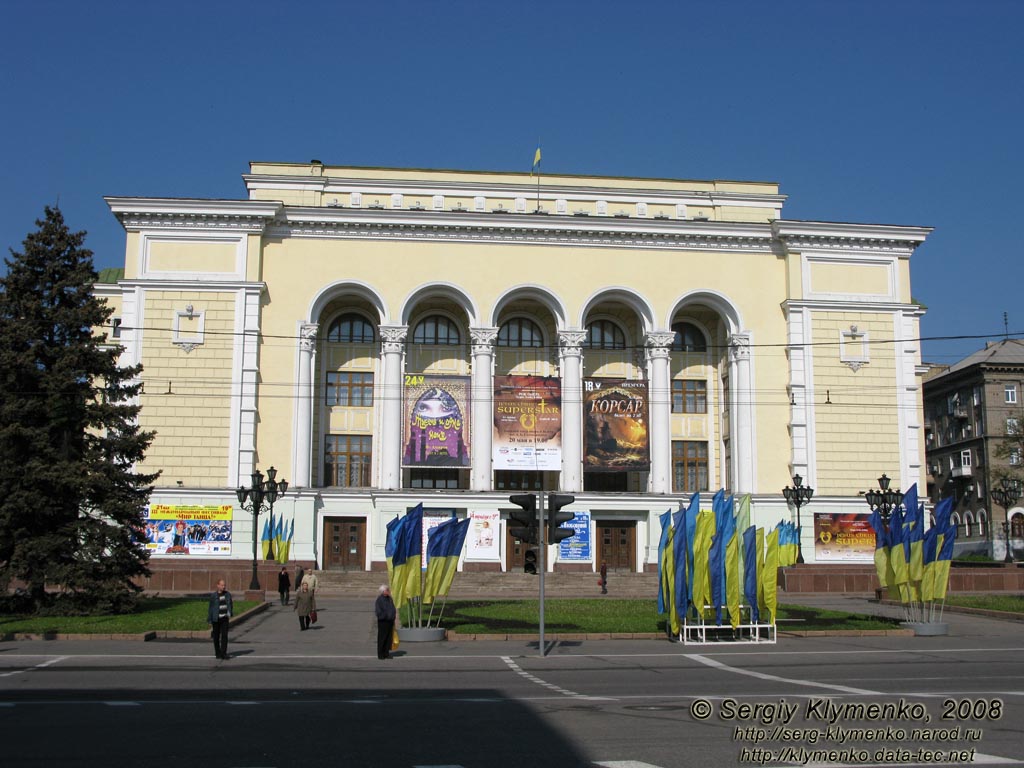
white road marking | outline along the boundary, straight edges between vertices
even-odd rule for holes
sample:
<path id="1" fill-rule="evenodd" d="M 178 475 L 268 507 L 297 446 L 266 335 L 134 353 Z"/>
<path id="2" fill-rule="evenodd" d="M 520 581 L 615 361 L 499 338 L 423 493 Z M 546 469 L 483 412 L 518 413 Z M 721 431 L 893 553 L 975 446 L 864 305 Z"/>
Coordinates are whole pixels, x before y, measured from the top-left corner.
<path id="1" fill-rule="evenodd" d="M 595 762 L 595 765 L 601 766 L 604 768 L 660 768 L 660 767 L 645 762 L 633 761 L 607 761 L 605 762 Z"/>
<path id="2" fill-rule="evenodd" d="M 140 702 L 132 701 L 104 701 L 103 704 L 107 706 L 116 707 L 130 707 L 141 706 Z"/>
<path id="3" fill-rule="evenodd" d="M 568 690 L 547 682 L 540 678 L 524 670 L 509 657 L 501 657 L 504 662 L 517 674 L 527 680 L 564 696 L 581 699 L 609 701 L 614 699 L 599 697 L 594 697 L 581 694 Z"/>
<path id="4" fill-rule="evenodd" d="M 847 693 L 863 695 L 884 695 L 882 692 L 813 681 L 788 678 L 730 666 L 718 661 L 699 654 L 685 654 L 684 656 L 707 666 L 720 669 L 738 674 L 745 675 L 759 679 L 776 681 L 811 687 L 822 688 Z"/>
<path id="5" fill-rule="evenodd" d="M 45 668 L 71 657 L 67 656 L 57 656 L 46 661 L 28 668 L 25 668 L 0 674 L 0 677 L 8 677 L 24 673 L 25 672 Z"/>

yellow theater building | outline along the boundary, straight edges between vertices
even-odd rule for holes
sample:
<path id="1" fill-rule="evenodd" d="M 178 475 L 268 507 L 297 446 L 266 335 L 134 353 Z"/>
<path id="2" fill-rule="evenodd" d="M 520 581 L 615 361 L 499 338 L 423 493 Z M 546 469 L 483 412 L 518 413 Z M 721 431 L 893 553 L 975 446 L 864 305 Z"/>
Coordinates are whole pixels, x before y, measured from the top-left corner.
<path id="1" fill-rule="evenodd" d="M 574 494 L 577 536 L 547 553 L 552 569 L 645 571 L 656 568 L 660 515 L 700 491 L 706 507 L 717 488 L 752 497 L 752 522 L 768 526 L 797 515 L 781 493 L 797 474 L 816 492 L 801 512 L 803 555 L 808 562 L 842 559 L 819 541 L 812 518 L 868 513 L 862 493 L 883 471 L 902 489 L 923 480 L 920 307 L 911 300 L 910 258 L 931 230 L 923 227 L 788 220 L 782 215 L 786 199 L 776 183 L 566 176 L 333 166 L 311 163 L 252 163 L 243 178 L 248 196 L 235 200 L 108 197 L 107 204 L 127 232 L 124 269 L 106 271 L 95 291 L 116 307 L 113 335 L 127 363 L 143 363 L 142 425 L 157 432 L 144 469 L 163 471 L 151 500 L 150 542 L 153 570 L 246 565 L 269 517 L 257 521 L 239 506 L 235 490 L 272 465 L 289 486 L 272 511 L 290 545 L 289 559 L 328 570 L 384 569 L 386 523 L 421 502 L 428 520 L 472 517 L 461 569 L 518 570 L 524 548 L 506 532 L 510 493 L 545 490 Z"/>

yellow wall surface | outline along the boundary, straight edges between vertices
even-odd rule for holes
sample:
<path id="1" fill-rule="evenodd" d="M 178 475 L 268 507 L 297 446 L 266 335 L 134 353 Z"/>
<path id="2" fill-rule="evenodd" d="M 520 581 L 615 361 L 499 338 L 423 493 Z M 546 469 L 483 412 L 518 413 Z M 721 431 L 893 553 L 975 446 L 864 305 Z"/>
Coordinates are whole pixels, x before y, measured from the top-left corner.
<path id="1" fill-rule="evenodd" d="M 886 264 L 867 264 L 812 262 L 810 264 L 810 290 L 815 293 L 826 293 L 856 295 L 888 295 L 890 291 L 889 282 L 890 269 Z"/>
<path id="2" fill-rule="evenodd" d="M 173 291 L 147 291 L 145 299 L 145 328 L 142 345 L 144 390 L 140 398 L 146 429 L 156 430 L 157 435 L 146 456 L 144 467 L 148 470 L 162 468 L 164 472 L 159 484 L 172 486 L 178 479 L 192 487 L 218 487 L 227 483 L 228 454 L 230 431 L 230 398 L 232 391 L 232 348 L 234 336 L 235 295 L 228 293 Z M 187 354 L 171 341 L 175 311 L 183 308 L 187 303 L 193 304 L 195 312 L 205 312 L 205 342 Z"/>
<path id="3" fill-rule="evenodd" d="M 899 477 L 899 419 L 897 398 L 895 344 L 871 343 L 867 345 L 870 361 L 855 371 L 840 361 L 839 334 L 854 324 L 872 340 L 892 339 L 893 330 L 892 315 L 848 312 L 818 312 L 812 317 L 815 423 L 817 446 L 818 489 L 821 494 L 855 494 L 872 485 L 871 475 L 864 475 L 864 467 L 873 467 L 876 476 L 884 471 L 895 477 Z"/>
<path id="4" fill-rule="evenodd" d="M 150 271 L 163 272 L 171 271 L 227 273 L 235 272 L 236 264 L 237 244 L 232 242 L 202 241 L 195 242 L 182 240 L 172 241 L 157 241 L 150 242 L 148 267 Z"/>

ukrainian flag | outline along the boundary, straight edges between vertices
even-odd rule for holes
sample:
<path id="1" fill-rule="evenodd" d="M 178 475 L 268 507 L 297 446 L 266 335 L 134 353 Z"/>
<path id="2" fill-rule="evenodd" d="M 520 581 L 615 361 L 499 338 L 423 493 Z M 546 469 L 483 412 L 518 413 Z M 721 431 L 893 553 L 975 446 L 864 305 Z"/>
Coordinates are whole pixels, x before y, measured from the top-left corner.
<path id="1" fill-rule="evenodd" d="M 458 522 L 454 530 L 449 534 L 445 558 L 445 569 L 438 590 L 438 594 L 447 597 L 456 573 L 458 564 L 471 521 L 470 517 Z"/>
<path id="2" fill-rule="evenodd" d="M 294 517 L 290 524 L 289 529 L 287 534 L 282 533 L 281 543 L 278 545 L 277 554 L 278 563 L 283 565 L 289 563 L 290 548 L 294 535 Z M 282 524 L 282 532 L 283 530 L 283 522 Z"/>
<path id="3" fill-rule="evenodd" d="M 659 540 L 658 556 L 659 574 L 659 584 L 657 602 L 657 610 L 658 614 L 664 614 L 668 612 L 666 597 L 668 593 L 668 586 L 666 582 L 665 559 L 665 550 L 671 526 L 672 516 L 671 509 L 659 517 L 659 521 L 661 525 L 661 532 Z"/>
<path id="4" fill-rule="evenodd" d="M 948 586 L 949 573 L 957 531 L 956 525 L 950 524 L 943 534 L 942 546 L 938 551 L 935 565 L 933 599 L 938 600 L 945 600 Z"/>
<path id="5" fill-rule="evenodd" d="M 674 595 L 677 613 L 681 616 L 685 616 L 690 602 L 688 573 L 692 571 L 689 561 L 693 557 L 689 552 L 692 548 L 692 533 L 699 504 L 699 493 L 695 493 L 691 497 L 688 508 L 681 510 L 675 524 L 675 530 L 673 542 L 675 575 L 674 580 Z M 686 534 L 689 529 L 690 535 Z"/>
<path id="6" fill-rule="evenodd" d="M 705 618 L 705 606 L 711 604 L 711 589 L 709 563 L 709 558 L 712 540 L 715 532 L 715 519 L 714 512 L 710 510 L 702 510 L 697 517 L 694 541 L 694 570 L 692 600 L 699 617 Z"/>
<path id="7" fill-rule="evenodd" d="M 395 547 L 392 557 L 392 579 L 391 588 L 396 606 L 401 606 L 406 599 L 420 595 L 422 547 L 421 533 L 422 523 L 422 503 L 406 514 L 395 537 Z"/>
<path id="8" fill-rule="evenodd" d="M 423 589 L 423 604 L 430 604 L 434 596 L 438 594 L 447 563 L 448 540 L 457 523 L 454 517 L 428 531 L 427 558 L 427 567 Z"/>
<path id="9" fill-rule="evenodd" d="M 768 535 L 766 546 L 766 551 L 762 579 L 764 594 L 764 603 L 772 623 L 777 623 L 777 574 L 779 559 L 779 548 L 778 544 L 779 534 L 779 529 L 777 528 Z"/>
<path id="10" fill-rule="evenodd" d="M 535 174 L 533 173 L 538 170 L 540 166 L 542 157 L 540 145 L 538 143 L 535 153 L 533 163 L 531 170 L 531 176 Z"/>
<path id="11" fill-rule="evenodd" d="M 890 582 L 890 550 L 889 537 L 878 509 L 874 509 L 869 519 L 875 534 L 875 543 L 874 560 L 879 581 L 881 587 L 885 589 Z"/>
<path id="12" fill-rule="evenodd" d="M 759 617 L 758 606 L 756 536 L 756 527 L 752 525 L 743 531 L 743 545 L 744 553 L 743 562 L 744 584 L 744 597 L 750 609 L 752 623 L 758 623 Z"/>
<path id="13" fill-rule="evenodd" d="M 674 556 L 675 552 L 674 539 L 676 532 L 675 526 L 669 525 L 662 563 L 662 578 L 666 586 L 666 593 L 665 598 L 668 608 L 669 617 L 668 622 L 672 636 L 676 637 L 680 634 L 681 628 L 675 593 L 675 567 Z"/>
<path id="14" fill-rule="evenodd" d="M 261 536 L 261 546 L 262 556 L 264 560 L 269 556 L 270 547 L 272 534 L 270 528 L 270 520 L 268 516 L 265 520 L 263 530 Z"/>

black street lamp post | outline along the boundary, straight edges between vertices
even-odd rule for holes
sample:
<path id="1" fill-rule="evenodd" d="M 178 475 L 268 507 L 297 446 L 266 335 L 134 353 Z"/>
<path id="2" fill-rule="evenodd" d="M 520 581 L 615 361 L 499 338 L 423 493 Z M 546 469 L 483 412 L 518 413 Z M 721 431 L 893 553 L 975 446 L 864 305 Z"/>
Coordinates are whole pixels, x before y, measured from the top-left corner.
<path id="1" fill-rule="evenodd" d="M 253 471 L 251 478 L 251 488 L 240 487 L 235 491 L 241 508 L 253 514 L 253 548 L 252 575 L 249 590 L 257 591 L 261 589 L 258 578 L 257 570 L 258 518 L 265 504 L 269 512 L 271 525 L 273 524 L 273 506 L 279 496 L 283 496 L 288 488 L 287 480 L 275 481 L 277 471 L 272 465 L 267 471 L 267 480 L 258 469 Z M 268 559 L 273 559 L 273 544 L 271 539 L 271 549 L 268 553 Z"/>
<path id="2" fill-rule="evenodd" d="M 1020 496 L 1020 486 L 1018 481 L 1002 477 L 999 488 L 993 488 L 990 492 L 993 498 L 1004 510 L 1005 519 L 1003 523 L 1006 551 L 1004 559 L 1004 563 L 1014 563 L 1011 546 L 1011 525 L 1009 517 L 1009 510 Z"/>
<path id="3" fill-rule="evenodd" d="M 884 472 L 878 479 L 879 488 L 865 492 L 865 499 L 872 510 L 878 509 L 887 532 L 892 512 L 902 504 L 905 495 L 899 490 L 890 490 L 891 481 Z"/>
<path id="4" fill-rule="evenodd" d="M 802 528 L 800 511 L 802 506 L 811 500 L 814 493 L 814 489 L 802 485 L 803 478 L 798 474 L 792 477 L 793 483 L 793 487 L 786 486 L 783 490 L 783 494 L 788 503 L 795 505 L 797 512 L 797 532 L 798 554 L 796 562 L 801 565 L 805 562 L 802 553 Z"/>

